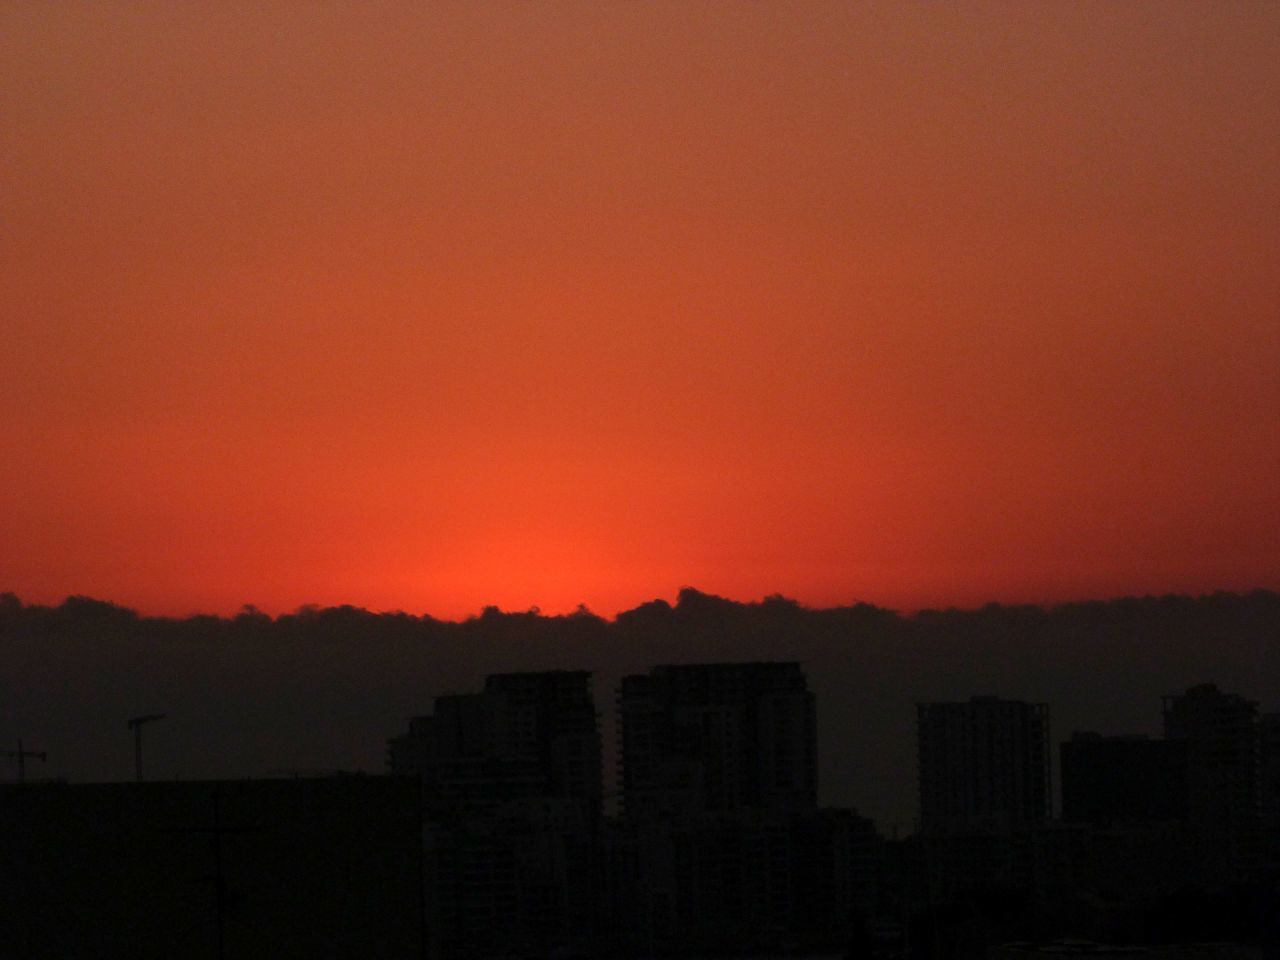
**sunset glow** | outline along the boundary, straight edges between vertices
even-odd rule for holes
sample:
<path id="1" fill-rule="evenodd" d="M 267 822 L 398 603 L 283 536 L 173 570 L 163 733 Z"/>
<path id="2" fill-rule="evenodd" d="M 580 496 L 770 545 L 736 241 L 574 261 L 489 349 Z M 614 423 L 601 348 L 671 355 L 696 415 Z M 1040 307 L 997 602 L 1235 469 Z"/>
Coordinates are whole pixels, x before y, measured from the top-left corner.
<path id="1" fill-rule="evenodd" d="M 222 3 L 6 4 L 0 20 L 0 589 L 37 603 L 85 593 L 159 614 L 348 603 L 459 618 L 482 608 L 616 611 L 689 585 L 743 600 L 780 592 L 811 605 L 863 600 L 899 608 L 1280 586 L 1280 4 L 971 4 L 294 4 Z"/>

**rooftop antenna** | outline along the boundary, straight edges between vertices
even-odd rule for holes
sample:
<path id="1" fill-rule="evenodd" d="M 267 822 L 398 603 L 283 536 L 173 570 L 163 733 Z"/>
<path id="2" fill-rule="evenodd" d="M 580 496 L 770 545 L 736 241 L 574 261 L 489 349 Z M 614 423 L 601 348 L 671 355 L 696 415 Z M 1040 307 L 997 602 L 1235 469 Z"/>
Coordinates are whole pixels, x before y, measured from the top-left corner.
<path id="1" fill-rule="evenodd" d="M 142 755 L 142 726 L 147 723 L 167 718 L 167 714 L 163 713 L 136 716 L 128 720 L 128 728 L 134 731 L 135 741 L 135 760 L 136 782 L 142 782 L 143 778 Z"/>

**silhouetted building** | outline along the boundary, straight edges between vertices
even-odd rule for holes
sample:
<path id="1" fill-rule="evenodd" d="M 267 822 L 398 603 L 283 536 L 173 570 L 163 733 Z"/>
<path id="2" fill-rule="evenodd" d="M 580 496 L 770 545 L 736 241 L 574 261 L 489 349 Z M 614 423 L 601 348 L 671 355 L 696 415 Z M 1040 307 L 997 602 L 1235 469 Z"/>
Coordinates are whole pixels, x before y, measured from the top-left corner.
<path id="1" fill-rule="evenodd" d="M 482 810 L 512 801 L 552 798 L 573 803 L 588 820 L 600 817 L 602 798 L 602 754 L 597 715 L 590 687 L 590 674 L 582 670 L 491 675 L 481 693 L 436 697 L 433 714 L 411 720 L 408 732 L 388 741 L 388 767 L 391 773 L 420 776 L 424 785 L 424 796 L 429 809 L 440 814 Z"/>
<path id="2" fill-rule="evenodd" d="M 1042 823 L 995 831 L 921 833 L 887 845 L 885 892 L 894 916 L 923 919 L 931 926 L 949 916 L 971 928 L 966 931 L 953 931 L 946 939 L 976 937 L 960 955 L 982 956 L 984 944 L 1027 936 L 1026 922 L 1051 904 L 1063 902 L 1076 885 L 1088 828 L 1052 823 Z M 917 955 L 934 955 L 931 950 Z"/>
<path id="3" fill-rule="evenodd" d="M 186 958 L 304 958 L 353 956 L 394 960 L 424 956 L 425 935 L 420 784 L 413 778 L 355 776 L 314 779 L 96 784 L 48 784 L 0 787 L 0 872 L 6 891 L 0 899 L 0 955 L 35 960 Z"/>
<path id="4" fill-rule="evenodd" d="M 427 824 L 425 873 L 433 957 L 450 958 L 594 955 L 593 945 L 599 938 L 600 830 L 586 825 L 572 806 L 553 799 L 513 804 L 504 809 Z"/>
<path id="5" fill-rule="evenodd" d="M 1245 874 L 1257 863 L 1261 828 L 1260 763 L 1257 704 L 1234 694 L 1221 693 L 1213 683 L 1194 686 L 1183 694 L 1163 697 L 1164 732 L 1167 740 L 1184 742 L 1187 756 L 1188 814 L 1202 836 L 1205 869 L 1209 875 L 1230 878 Z"/>
<path id="6" fill-rule="evenodd" d="M 986 953 L 989 960 L 1074 960 L 1079 957 L 1094 960 L 1131 960 L 1138 955 L 1143 960 L 1262 960 L 1264 955 L 1261 949 L 1251 944 L 1231 941 L 1147 944 L 1140 947 L 1129 945 L 1115 945 L 1073 938 L 1064 938 L 1040 944 L 1025 941 L 1002 944 Z"/>
<path id="7" fill-rule="evenodd" d="M 1085 822 L 1101 825 L 1126 822 L 1177 820 L 1188 816 L 1187 789 L 1187 751 L 1185 741 L 1153 740 L 1143 736 L 1104 736 L 1090 732 L 1078 732 L 1060 746 L 1061 765 L 1062 819 L 1069 822 Z"/>
<path id="8" fill-rule="evenodd" d="M 1261 787 L 1263 810 L 1263 826 L 1266 843 L 1263 853 L 1275 864 L 1280 864 L 1280 712 L 1262 715 L 1259 722 L 1261 773 Z"/>
<path id="9" fill-rule="evenodd" d="M 520 755 L 533 755 L 548 797 L 577 802 L 588 816 L 600 817 L 603 791 L 602 747 L 597 712 L 591 690 L 591 674 L 586 671 L 552 671 L 536 673 L 516 673 L 492 675 L 486 679 L 485 694 L 503 699 L 509 725 L 508 734 L 512 745 Z"/>
<path id="10" fill-rule="evenodd" d="M 1076 888 L 1106 903 L 1140 903 L 1153 897 L 1168 896 L 1196 888 L 1205 882 L 1200 846 L 1195 828 L 1188 820 L 1119 820 L 1104 826 L 1089 826 L 1082 835 L 1086 854 L 1077 865 Z"/>
<path id="11" fill-rule="evenodd" d="M 420 777 L 427 814 L 424 872 L 428 894 L 432 955 L 439 958 L 579 954 L 598 936 L 596 893 L 602 808 L 602 750 L 588 671 L 551 671 L 489 675 L 481 693 L 437 697 L 432 715 L 412 719 L 408 732 L 387 742 L 390 769 Z"/>
<path id="12" fill-rule="evenodd" d="M 755 809 L 672 818 L 636 818 L 619 821 L 607 836 L 608 883 L 606 901 L 609 937 L 601 952 L 626 956 L 742 956 L 844 949 L 878 906 L 881 842 L 871 823 L 850 810 L 819 810 L 791 813 Z"/>
<path id="13" fill-rule="evenodd" d="M 796 811 L 814 809 L 817 795 L 816 704 L 800 665 L 790 661 L 656 666 L 647 674 L 624 677 L 619 688 L 620 784 L 625 815 L 671 814 L 680 816 L 740 810 Z"/>
<path id="14" fill-rule="evenodd" d="M 608 950 L 624 955 L 737 955 L 846 949 L 878 907 L 881 842 L 871 822 L 851 810 L 817 809 L 816 701 L 798 662 L 760 662 L 656 666 L 644 675 L 625 676 L 619 688 L 620 781 L 624 818 L 609 831 L 606 858 L 609 882 L 604 911 L 614 939 Z"/>
<path id="15" fill-rule="evenodd" d="M 1007 829 L 1043 822 L 1050 814 L 1049 714 L 1047 705 L 1003 700 L 993 697 L 973 697 L 967 702 L 917 704 L 917 722 L 921 829 L 930 832 L 966 832 Z"/>

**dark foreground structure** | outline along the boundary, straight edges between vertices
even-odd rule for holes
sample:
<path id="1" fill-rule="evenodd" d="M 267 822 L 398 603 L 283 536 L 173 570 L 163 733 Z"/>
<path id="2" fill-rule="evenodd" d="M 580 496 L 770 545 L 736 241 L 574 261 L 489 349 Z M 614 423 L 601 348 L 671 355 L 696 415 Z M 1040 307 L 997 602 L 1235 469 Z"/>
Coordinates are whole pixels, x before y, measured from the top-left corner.
<path id="1" fill-rule="evenodd" d="M 1277 714 L 1259 715 L 1258 704 L 1205 683 L 1165 698 L 1163 740 L 1077 732 L 1062 746 L 1062 818 L 1051 816 L 1048 706 L 992 697 L 917 705 L 922 822 L 912 835 L 887 840 L 858 812 L 817 804 L 815 698 L 795 661 L 668 665 L 622 679 L 618 689 L 619 790 L 603 791 L 601 736 L 589 672 L 571 671 L 490 675 L 481 691 L 443 696 L 388 743 L 389 776 L 339 775 L 316 779 L 72 785 L 25 783 L 0 789 L 0 958 L 153 958 L 356 957 L 448 960 L 841 957 L 851 960 L 1034 960 L 1042 954 L 1143 955 L 1148 960 L 1273 960 L 1280 957 L 1280 851 L 1275 833 Z"/>
<path id="2" fill-rule="evenodd" d="M 0 787 L 0 875 L 6 879 L 0 902 L 0 956 L 30 958 L 191 958 L 415 958 L 425 956 L 419 783 L 411 778 L 347 776 L 317 779 L 71 785 L 42 783 Z"/>
<path id="3" fill-rule="evenodd" d="M 800 665 L 791 661 L 660 666 L 623 680 L 618 691 L 621 817 L 602 816 L 601 740 L 588 672 L 573 671 L 493 675 L 480 692 L 436 698 L 431 715 L 420 716 L 387 744 L 390 771 L 421 778 L 425 805 L 425 868 L 431 955 L 448 960 L 519 957 L 753 956 L 844 952 L 874 915 L 881 845 L 872 823 L 851 810 L 818 807 L 815 702 Z"/>

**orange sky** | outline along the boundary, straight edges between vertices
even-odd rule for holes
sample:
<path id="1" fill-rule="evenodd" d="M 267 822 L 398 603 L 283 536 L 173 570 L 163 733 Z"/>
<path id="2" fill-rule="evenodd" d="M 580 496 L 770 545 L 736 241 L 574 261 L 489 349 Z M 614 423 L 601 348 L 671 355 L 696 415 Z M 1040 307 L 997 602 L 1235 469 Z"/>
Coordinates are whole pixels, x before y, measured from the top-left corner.
<path id="1" fill-rule="evenodd" d="M 1280 3 L 1117 4 L 575 3 L 275 4 L 223 3 L 3 4 L 0 15 L 0 588 L 43 603 L 81 592 L 159 613 L 344 603 L 461 617 L 482 607 L 618 610 L 689 584 L 744 600 L 779 591 L 814 605 L 863 600 L 900 607 L 1280 586 Z"/>

